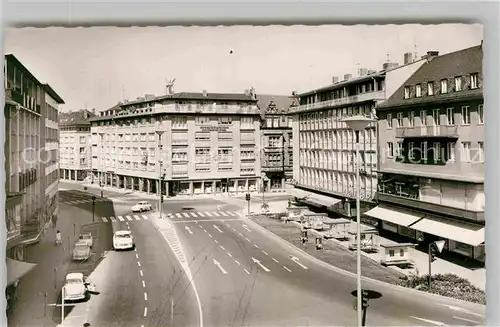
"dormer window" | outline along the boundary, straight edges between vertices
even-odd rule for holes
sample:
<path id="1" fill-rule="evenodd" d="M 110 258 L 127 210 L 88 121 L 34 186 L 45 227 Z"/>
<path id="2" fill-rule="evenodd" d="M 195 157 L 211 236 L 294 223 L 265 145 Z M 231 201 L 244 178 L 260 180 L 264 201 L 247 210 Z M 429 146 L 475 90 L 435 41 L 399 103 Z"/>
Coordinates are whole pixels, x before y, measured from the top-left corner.
<path id="1" fill-rule="evenodd" d="M 446 79 L 442 79 L 444 80 L 441 80 L 441 94 L 445 94 L 448 93 L 448 84 Z"/>
<path id="2" fill-rule="evenodd" d="M 434 82 L 428 82 L 427 85 L 427 94 L 431 96 L 434 95 Z"/>
<path id="3" fill-rule="evenodd" d="M 455 77 L 455 91 L 461 91 L 462 89 L 462 80 L 461 76 L 457 76 L 459 77 Z"/>
<path id="4" fill-rule="evenodd" d="M 471 89 L 475 89 L 479 87 L 478 82 L 478 74 L 476 73 L 474 73 L 470 75 L 470 85 Z"/>
<path id="5" fill-rule="evenodd" d="M 416 87 L 416 97 L 420 97 L 422 96 L 422 92 L 420 91 L 422 91 L 421 84 L 417 84 Z"/>
<path id="6" fill-rule="evenodd" d="M 404 99 L 408 99 L 410 96 L 410 88 L 409 86 L 405 86 L 404 91 Z"/>

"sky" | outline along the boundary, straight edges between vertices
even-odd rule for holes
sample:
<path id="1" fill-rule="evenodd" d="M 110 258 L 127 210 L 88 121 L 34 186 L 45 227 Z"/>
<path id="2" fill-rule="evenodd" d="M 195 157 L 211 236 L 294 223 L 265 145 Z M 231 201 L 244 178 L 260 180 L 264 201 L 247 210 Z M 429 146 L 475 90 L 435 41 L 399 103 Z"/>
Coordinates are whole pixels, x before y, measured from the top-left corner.
<path id="1" fill-rule="evenodd" d="M 291 95 L 293 91 L 304 92 L 331 84 L 332 76 L 339 76 L 341 81 L 345 73 L 356 76 L 358 68 L 381 70 L 383 64 L 388 60 L 402 64 L 405 52 L 417 53 L 418 57 L 433 49 L 443 54 L 474 46 L 482 43 L 483 25 L 449 24 L 433 25 L 367 25 L 275 26 L 183 27 L 91 27 L 10 28 L 5 35 L 4 44 L 5 53 L 12 53 L 43 83 L 49 83 L 65 101 L 62 111 L 94 108 L 99 111 L 108 109 L 123 99 L 134 99 L 145 94 L 164 95 L 167 80 L 176 79 L 173 92 L 201 92 L 242 93 L 253 86 L 257 94 Z"/>

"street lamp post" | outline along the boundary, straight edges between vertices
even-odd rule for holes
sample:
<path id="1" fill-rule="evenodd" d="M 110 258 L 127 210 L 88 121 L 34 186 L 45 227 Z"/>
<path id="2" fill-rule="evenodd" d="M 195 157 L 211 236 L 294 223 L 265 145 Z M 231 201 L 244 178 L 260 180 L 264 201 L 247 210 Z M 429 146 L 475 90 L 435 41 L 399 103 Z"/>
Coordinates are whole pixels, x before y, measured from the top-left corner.
<path id="1" fill-rule="evenodd" d="M 65 303 L 65 287 L 63 284 L 61 291 L 61 296 L 62 300 L 61 305 L 61 322 L 60 326 L 63 327 L 64 325 Z"/>
<path id="2" fill-rule="evenodd" d="M 94 194 L 92 197 L 92 222 L 95 222 L 95 202 L 96 198 Z"/>
<path id="3" fill-rule="evenodd" d="M 162 158 L 161 154 L 162 150 L 162 145 L 161 138 L 164 132 L 164 131 L 160 130 L 156 130 L 156 134 L 158 135 L 158 151 L 159 165 L 158 186 L 158 203 L 159 217 L 161 220 L 162 210 L 162 201 L 161 203 L 162 197 Z"/>
<path id="4" fill-rule="evenodd" d="M 367 128 L 372 123 L 376 121 L 374 119 L 363 116 L 353 116 L 343 120 L 350 129 L 354 130 L 356 139 L 356 210 L 356 222 L 357 226 L 356 239 L 357 268 L 357 307 L 356 305 L 358 326 L 363 326 L 363 319 L 361 277 L 361 240 L 360 242 L 361 234 L 360 211 L 360 183 L 359 168 L 360 164 L 359 155 L 359 133 Z"/>
<path id="5" fill-rule="evenodd" d="M 100 159 L 101 171 L 101 175 L 99 179 L 99 184 L 101 188 L 101 199 L 103 196 L 103 191 L 104 183 L 103 185 L 104 171 L 104 160 L 103 156 L 104 152 L 102 151 L 104 147 L 103 146 L 103 140 L 104 134 L 105 133 L 101 132 L 99 133 L 101 142 L 100 150 Z"/>

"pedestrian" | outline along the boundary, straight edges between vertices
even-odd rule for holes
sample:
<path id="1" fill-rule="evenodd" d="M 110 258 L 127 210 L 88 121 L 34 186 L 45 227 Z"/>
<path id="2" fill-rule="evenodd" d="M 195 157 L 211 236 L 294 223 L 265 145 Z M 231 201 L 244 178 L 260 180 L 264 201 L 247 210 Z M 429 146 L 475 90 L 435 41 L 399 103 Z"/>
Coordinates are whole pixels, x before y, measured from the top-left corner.
<path id="1" fill-rule="evenodd" d="M 62 239 L 61 232 L 58 230 L 57 229 L 56 236 L 56 241 L 55 239 L 56 245 L 58 245 L 62 244 Z"/>

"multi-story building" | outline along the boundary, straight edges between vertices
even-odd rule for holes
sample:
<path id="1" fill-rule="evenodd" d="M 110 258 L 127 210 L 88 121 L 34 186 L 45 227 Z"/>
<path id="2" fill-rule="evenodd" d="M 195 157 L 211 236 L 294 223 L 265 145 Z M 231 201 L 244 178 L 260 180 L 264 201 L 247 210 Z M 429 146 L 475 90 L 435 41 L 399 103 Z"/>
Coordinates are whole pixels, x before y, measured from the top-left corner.
<path id="1" fill-rule="evenodd" d="M 259 154 L 257 150 L 260 140 L 260 116 L 255 95 L 253 89 L 244 94 L 198 93 L 173 93 L 171 85 L 165 95 L 156 97 L 149 95 L 131 102 L 127 101 L 101 113 L 98 117 L 91 119 L 92 147 L 92 170 L 97 180 L 103 181 L 106 185 L 143 191 L 158 194 L 159 189 L 164 195 L 210 193 L 227 191 L 232 192 L 251 190 L 258 190 L 261 170 Z"/>
<path id="2" fill-rule="evenodd" d="M 396 63 L 385 63 L 382 70 L 378 72 L 365 69 L 359 69 L 359 76 L 353 78 L 351 74 L 346 74 L 342 82 L 335 76 L 331 85 L 297 95 L 301 105 L 290 108 L 289 114 L 293 117 L 292 128 L 295 145 L 293 161 L 293 183 L 295 188 L 290 191 L 296 198 L 302 198 L 304 202 L 322 209 L 329 209 L 338 215 L 350 217 L 355 209 L 355 136 L 353 131 L 349 129 L 343 119 L 355 115 L 372 115 L 377 104 L 384 101 L 396 91 L 403 82 L 424 64 L 425 60 L 412 60 L 411 55 L 406 53 L 404 66 Z M 377 136 L 376 123 L 371 123 L 360 136 L 361 177 L 361 209 L 365 210 L 370 207 L 377 189 Z"/>
<path id="3" fill-rule="evenodd" d="M 43 113 L 42 116 L 44 119 L 43 123 L 45 126 L 41 129 L 41 133 L 40 137 L 45 141 L 45 157 L 41 162 L 41 170 L 44 174 L 42 181 L 42 190 L 45 195 L 44 210 L 44 216 L 46 223 L 53 215 L 58 216 L 59 210 L 59 199 L 58 195 L 59 179 L 59 127 L 58 123 L 59 105 L 64 104 L 64 101 L 49 84 L 42 85 L 44 98 L 44 106 L 42 106 Z"/>
<path id="4" fill-rule="evenodd" d="M 7 54 L 4 59 L 4 85 L 6 97 L 4 112 L 6 120 L 5 129 L 6 139 L 5 143 L 6 201 L 5 218 L 7 231 L 7 256 L 13 259 L 23 260 L 24 252 L 24 247 L 39 240 L 45 229 L 48 218 L 45 205 L 46 179 L 45 161 L 50 156 L 46 151 L 46 138 L 45 134 L 46 122 L 46 93 L 49 86 L 41 84 L 35 76 L 12 54 Z"/>
<path id="5" fill-rule="evenodd" d="M 89 119 L 95 117 L 95 111 L 84 110 L 72 111 L 59 114 L 60 142 L 60 175 L 61 179 L 78 181 L 82 181 L 87 179 L 91 179 L 91 125 Z"/>
<path id="6" fill-rule="evenodd" d="M 295 104 L 296 98 L 288 96 L 262 95 L 257 95 L 258 103 L 257 103 L 261 113 L 262 122 L 261 127 L 261 172 L 266 174 L 267 179 L 264 183 L 264 189 L 267 191 L 280 191 L 285 189 L 285 183 L 289 184 L 293 178 L 293 143 L 291 122 L 287 114 L 290 107 Z"/>
<path id="7" fill-rule="evenodd" d="M 382 229 L 405 236 L 424 244 L 440 239 L 446 240 L 445 249 L 482 261 L 485 259 L 484 244 L 484 124 L 482 82 L 482 46 L 478 46 L 433 57 L 410 77 L 389 100 L 377 107 L 380 148 L 380 161 L 377 199 L 380 205 L 365 214 L 381 221 Z"/>

